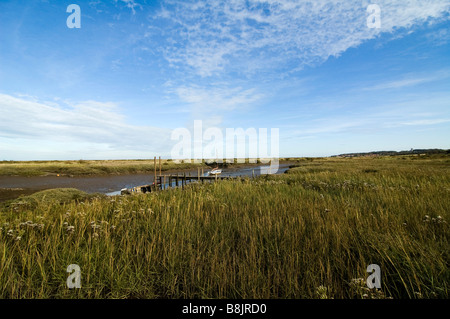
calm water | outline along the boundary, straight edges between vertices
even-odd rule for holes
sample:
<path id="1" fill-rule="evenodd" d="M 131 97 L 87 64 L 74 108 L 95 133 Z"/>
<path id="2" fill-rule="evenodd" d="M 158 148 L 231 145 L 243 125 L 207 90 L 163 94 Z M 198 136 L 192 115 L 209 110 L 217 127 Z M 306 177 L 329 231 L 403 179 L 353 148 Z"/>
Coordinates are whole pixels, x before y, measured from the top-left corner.
<path id="1" fill-rule="evenodd" d="M 0 199 L 11 199 L 16 198 L 22 194 L 27 194 L 41 190 L 55 188 L 75 188 L 90 193 L 102 193 L 110 195 L 120 194 L 120 190 L 124 188 L 131 188 L 136 186 L 153 184 L 153 174 L 136 174 L 134 175 L 100 176 L 78 177 L 58 177 L 54 176 L 34 177 L 22 177 L 16 176 L 0 177 Z M 249 166 L 251 167 L 231 168 L 222 169 L 222 176 L 255 176 L 268 173 L 269 166 Z M 193 176 L 197 176 L 197 168 L 191 170 L 163 172 L 163 174 L 181 174 L 185 173 Z M 290 164 L 280 164 L 277 174 L 281 174 L 288 170 Z M 204 169 L 205 176 L 210 169 Z"/>
<path id="2" fill-rule="evenodd" d="M 269 173 L 276 174 L 281 174 L 285 172 L 289 169 L 289 164 L 280 164 L 277 172 L 273 167 L 265 166 L 257 166 L 237 168 L 222 169 L 220 176 L 230 177 L 251 176 L 256 176 Z M 148 182 L 139 184 L 135 184 L 131 186 L 126 186 L 121 188 L 131 188 L 135 186 L 146 185 L 153 183 L 153 176 L 151 176 L 151 183 Z M 186 173 L 188 176 L 189 172 L 192 176 L 197 176 L 197 170 L 193 171 L 192 170 L 188 171 L 178 172 L 180 174 Z M 120 195 L 120 189 L 115 191 L 106 193 L 108 195 Z M 209 169 L 204 170 L 203 176 L 208 176 Z M 172 187 L 176 186 L 176 182 L 172 182 Z M 165 183 L 165 187 L 169 186 L 169 183 Z M 164 175 L 168 175 L 167 173 Z"/>

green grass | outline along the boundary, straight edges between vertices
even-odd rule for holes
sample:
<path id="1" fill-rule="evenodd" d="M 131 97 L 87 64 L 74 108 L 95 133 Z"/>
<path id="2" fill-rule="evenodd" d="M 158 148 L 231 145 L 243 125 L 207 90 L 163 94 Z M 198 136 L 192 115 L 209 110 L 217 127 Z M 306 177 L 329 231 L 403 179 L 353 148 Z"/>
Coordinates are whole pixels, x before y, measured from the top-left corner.
<path id="1" fill-rule="evenodd" d="M 315 159 L 301 162 L 287 174 L 243 181 L 225 181 L 214 184 L 197 185 L 158 193 L 109 198 L 94 197 L 68 201 L 65 196 L 59 200 L 46 201 L 40 194 L 36 206 L 12 205 L 2 210 L 0 216 L 0 298 L 370 298 L 449 298 L 449 236 L 450 178 L 448 160 L 444 158 L 411 160 L 395 158 L 355 159 Z M 367 278 L 366 268 L 370 263 L 381 266 L 381 292 L 367 291 L 359 278 Z M 82 289 L 69 290 L 66 286 L 66 267 L 77 263 L 81 268 Z"/>
<path id="2" fill-rule="evenodd" d="M 94 161 L 80 160 L 78 161 L 50 161 L 10 162 L 6 161 L 0 162 L 0 176 L 40 176 L 51 175 L 72 176 L 105 175 L 134 174 L 143 173 L 150 173 L 154 172 L 154 160 L 122 160 L 100 161 Z M 179 169 L 187 169 L 201 167 L 205 164 L 189 162 L 178 163 L 168 160 L 162 160 L 161 169 L 163 171 Z M 159 173 L 159 162 L 157 159 L 157 170 Z"/>
<path id="3" fill-rule="evenodd" d="M 15 207 L 25 207 L 28 209 L 35 209 L 39 206 L 43 205 L 48 206 L 51 204 L 60 204 L 69 203 L 73 201 L 83 201 L 88 200 L 94 198 L 106 198 L 106 195 L 100 194 L 89 194 L 80 190 L 72 188 L 60 188 L 58 189 L 51 189 L 37 192 L 27 196 L 21 196 L 17 199 L 7 201 L 3 203 L 0 203 L 0 207 L 6 208 Z"/>

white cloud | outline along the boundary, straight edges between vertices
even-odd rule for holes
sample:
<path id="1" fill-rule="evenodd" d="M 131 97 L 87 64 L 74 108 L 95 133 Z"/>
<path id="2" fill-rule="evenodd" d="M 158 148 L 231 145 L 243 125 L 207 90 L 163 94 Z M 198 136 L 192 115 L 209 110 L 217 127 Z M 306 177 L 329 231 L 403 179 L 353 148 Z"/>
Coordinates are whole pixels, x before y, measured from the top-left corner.
<path id="1" fill-rule="evenodd" d="M 154 19 L 160 22 L 152 24 L 152 32 L 161 43 L 161 51 L 181 80 L 174 78 L 168 89 L 171 93 L 175 93 L 181 101 L 192 106 L 193 117 L 200 119 L 199 114 L 215 114 L 217 120 L 227 112 L 250 106 L 255 105 L 273 92 L 264 91 L 262 83 L 275 83 L 274 79 L 279 79 L 305 67 L 320 64 L 332 56 L 339 56 L 351 47 L 356 47 L 368 40 L 376 38 L 382 33 L 390 33 L 398 37 L 397 29 L 403 28 L 413 33 L 415 25 L 430 23 L 450 12 L 450 0 L 383 0 L 375 1 L 381 8 L 382 28 L 378 30 L 367 28 L 367 7 L 374 1 L 362 0 L 317 0 L 311 1 L 285 0 L 281 1 L 271 0 L 201 0 L 195 1 L 165 0 Z M 421 77 L 408 77 L 366 89 L 373 90 L 411 86 L 435 80 L 426 75 Z M 208 83 L 211 78 L 214 82 Z"/>
<path id="2" fill-rule="evenodd" d="M 450 119 L 425 119 L 421 120 L 417 120 L 408 122 L 401 123 L 402 125 L 411 126 L 421 126 L 436 125 L 450 122 Z"/>
<path id="3" fill-rule="evenodd" d="M 164 52 L 167 61 L 179 67 L 189 66 L 199 75 L 204 77 L 219 74 L 225 70 L 250 74 L 259 70 L 289 70 L 323 62 L 332 56 L 338 56 L 348 49 L 376 37 L 381 33 L 391 33 L 401 28 L 411 28 L 416 25 L 442 18 L 450 11 L 450 0 L 381 0 L 375 2 L 381 6 L 381 29 L 368 29 L 367 24 L 367 7 L 372 1 L 346 0 L 327 1 L 323 0 L 308 1 L 286 0 L 281 1 L 269 0 L 227 0 L 215 1 L 203 0 L 192 2 L 177 0 L 167 0 L 158 18 L 165 20 L 164 34 L 168 37 Z"/>
<path id="4" fill-rule="evenodd" d="M 91 101 L 66 105 L 58 102 L 47 103 L 0 94 L 0 138 L 5 144 L 13 144 L 28 145 L 32 151 L 42 154 L 49 151 L 55 152 L 54 145 L 58 144 L 62 153 L 68 150 L 78 152 L 79 156 L 93 156 L 92 150 L 82 149 L 87 146 L 100 152 L 103 158 L 111 153 L 115 158 L 119 152 L 125 158 L 131 154 L 154 154 L 168 151 L 167 146 L 170 141 L 170 130 L 151 127 L 127 125 L 125 116 L 121 114 L 116 103 Z M 53 145 L 47 149 L 45 145 Z M 7 151 L 3 149 L 1 153 Z"/>
<path id="5" fill-rule="evenodd" d="M 436 31 L 430 32 L 432 33 L 427 34 L 427 38 L 431 41 L 431 45 L 437 46 L 441 46 L 446 44 L 450 42 L 450 30 L 448 29 L 444 29 L 444 28 Z"/>
<path id="6" fill-rule="evenodd" d="M 449 123 L 450 119 L 446 118 L 441 118 L 442 114 L 436 114 L 432 113 L 428 114 L 407 114 L 398 111 L 393 113 L 385 113 L 381 112 L 368 114 L 364 116 L 337 116 L 317 119 L 304 124 L 301 129 L 296 129 L 291 131 L 292 137 L 301 138 L 309 137 L 311 135 L 317 136 L 324 135 L 329 136 L 341 133 L 356 133 L 355 136 L 367 133 L 374 133 L 393 132 L 399 128 L 409 126 L 430 126 Z"/>
<path id="7" fill-rule="evenodd" d="M 131 9 L 134 16 L 136 13 L 135 8 L 139 7 L 140 8 L 142 9 L 142 6 L 138 3 L 133 0 L 120 0 L 120 1 L 124 3 L 127 7 Z M 116 4 L 119 0 L 117 0 L 115 0 Z"/>
<path id="8" fill-rule="evenodd" d="M 197 86 L 183 86 L 175 89 L 175 92 L 183 102 L 186 102 L 194 106 L 195 111 L 212 113 L 235 110 L 239 108 L 246 108 L 263 98 L 263 94 L 257 93 L 255 89 L 245 89 L 241 87 L 230 88 L 224 87 L 216 87 L 208 88 Z"/>
<path id="9" fill-rule="evenodd" d="M 375 124 L 368 119 L 356 118 L 346 118 L 340 117 L 338 118 L 326 118 L 318 120 L 313 121 L 306 126 L 301 129 L 295 130 L 293 132 L 294 135 L 302 137 L 313 135 L 328 134 L 333 134 L 351 131 L 360 131 L 367 128 L 369 124 Z"/>
<path id="10" fill-rule="evenodd" d="M 190 107 L 190 111 L 192 120 L 203 120 L 203 127 L 220 127 L 223 123 L 224 119 L 230 114 L 234 114 L 242 112 L 248 114 L 247 111 L 255 107 L 259 101 L 263 100 L 264 95 L 254 88 L 232 87 L 228 84 L 216 84 L 211 86 L 201 86 L 195 85 L 178 87 L 172 90 L 183 103 L 187 103 Z"/>
<path id="11" fill-rule="evenodd" d="M 391 81 L 386 82 L 369 87 L 363 88 L 363 90 L 368 91 L 374 90 L 395 89 L 400 89 L 405 87 L 409 87 L 431 82 L 444 80 L 450 76 L 447 70 L 436 72 L 434 74 L 427 76 L 412 74 L 408 74 L 402 79 Z"/>

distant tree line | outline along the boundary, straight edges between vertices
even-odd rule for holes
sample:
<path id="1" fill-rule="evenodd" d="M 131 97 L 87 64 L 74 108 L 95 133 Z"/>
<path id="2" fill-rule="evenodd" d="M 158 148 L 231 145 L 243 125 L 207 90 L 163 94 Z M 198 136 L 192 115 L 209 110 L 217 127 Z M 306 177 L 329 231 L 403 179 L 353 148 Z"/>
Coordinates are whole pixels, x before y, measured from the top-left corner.
<path id="1" fill-rule="evenodd" d="M 362 153 L 350 153 L 331 156 L 334 157 L 350 157 L 373 156 L 388 156 L 421 155 L 446 154 L 450 154 L 450 150 L 436 149 L 412 149 L 408 151 L 377 151 Z"/>

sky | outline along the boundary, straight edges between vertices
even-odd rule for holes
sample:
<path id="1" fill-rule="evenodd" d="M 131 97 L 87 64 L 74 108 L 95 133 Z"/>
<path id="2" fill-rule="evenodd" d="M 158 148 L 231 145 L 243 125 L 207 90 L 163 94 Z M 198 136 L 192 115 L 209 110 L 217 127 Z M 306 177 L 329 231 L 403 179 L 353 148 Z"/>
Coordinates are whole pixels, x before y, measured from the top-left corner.
<path id="1" fill-rule="evenodd" d="M 174 130 L 184 128 L 192 132 L 195 121 L 202 121 L 203 129 L 218 128 L 224 132 L 228 128 L 279 129 L 279 157 L 331 156 L 344 153 L 429 148 L 450 149 L 450 0 L 334 0 L 330 1 L 222 0 L 114 0 L 104 1 L 0 0 L 0 160 L 144 159 L 159 156 L 169 159 L 178 140 L 171 138 Z M 73 12 L 66 10 L 72 3 L 80 7 L 80 28 L 69 28 L 67 21 Z M 381 11 L 375 21 L 368 17 L 375 12 L 367 9 L 370 4 L 377 4 Z M 381 22 L 378 28 L 369 27 L 368 20 Z"/>

